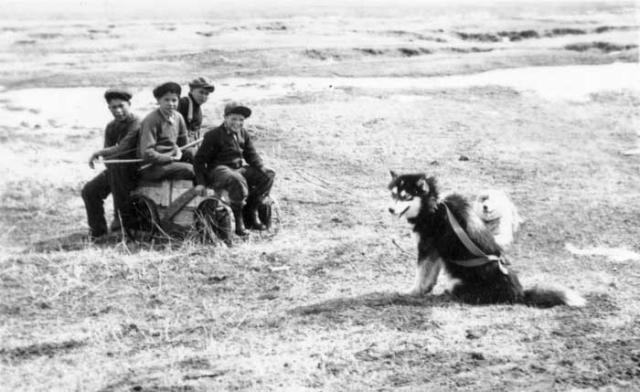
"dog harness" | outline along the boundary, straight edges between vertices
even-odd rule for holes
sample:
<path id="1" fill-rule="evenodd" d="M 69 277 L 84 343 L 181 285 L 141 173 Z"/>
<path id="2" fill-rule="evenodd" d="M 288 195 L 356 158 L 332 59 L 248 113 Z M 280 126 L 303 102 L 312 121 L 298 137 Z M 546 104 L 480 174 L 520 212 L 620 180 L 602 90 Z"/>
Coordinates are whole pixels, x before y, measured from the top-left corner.
<path id="1" fill-rule="evenodd" d="M 449 260 L 455 264 L 464 267 L 475 267 L 484 265 L 493 262 L 497 262 L 500 270 L 503 274 L 508 275 L 508 271 L 505 265 L 505 261 L 503 256 L 489 255 L 485 254 L 482 250 L 478 248 L 475 244 L 469 237 L 465 231 L 460 225 L 446 204 L 443 202 L 449 222 L 456 235 L 464 245 L 476 258 L 465 260 Z"/>

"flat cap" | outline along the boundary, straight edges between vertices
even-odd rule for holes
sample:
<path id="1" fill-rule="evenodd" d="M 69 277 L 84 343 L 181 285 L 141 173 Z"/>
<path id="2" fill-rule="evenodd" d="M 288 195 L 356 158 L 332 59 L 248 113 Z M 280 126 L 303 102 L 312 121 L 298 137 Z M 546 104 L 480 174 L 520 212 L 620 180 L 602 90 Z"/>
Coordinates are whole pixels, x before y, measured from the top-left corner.
<path id="1" fill-rule="evenodd" d="M 180 85 L 174 82 L 167 82 L 158 86 L 153 90 L 153 94 L 156 99 L 160 98 L 166 94 L 168 93 L 172 93 L 177 94 L 179 97 L 181 93 L 181 89 Z"/>
<path id="2" fill-rule="evenodd" d="M 121 88 L 110 88 L 104 93 L 104 97 L 107 102 L 108 102 L 112 99 L 119 99 L 127 101 L 131 101 L 132 95 L 128 90 Z"/>
<path id="3" fill-rule="evenodd" d="M 194 79 L 189 83 L 189 87 L 193 89 L 194 88 L 202 88 L 210 92 L 214 92 L 215 88 L 212 82 L 208 79 L 204 77 L 199 77 Z"/>
<path id="4" fill-rule="evenodd" d="M 224 114 L 226 116 L 232 114 L 237 114 L 241 115 L 246 118 L 250 117 L 251 113 L 252 113 L 250 109 L 247 107 L 240 104 L 236 102 L 231 102 L 225 105 Z"/>

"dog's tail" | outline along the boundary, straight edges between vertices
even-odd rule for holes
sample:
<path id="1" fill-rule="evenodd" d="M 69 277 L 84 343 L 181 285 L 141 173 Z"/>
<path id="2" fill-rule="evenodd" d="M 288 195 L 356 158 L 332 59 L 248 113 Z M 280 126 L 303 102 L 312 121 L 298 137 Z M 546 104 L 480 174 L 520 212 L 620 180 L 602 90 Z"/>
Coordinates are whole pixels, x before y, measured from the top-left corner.
<path id="1" fill-rule="evenodd" d="M 572 307 L 582 307 L 586 305 L 586 300 L 581 295 L 574 291 L 568 289 L 558 288 L 548 288 L 535 287 L 524 291 L 524 303 L 527 305 L 543 308 L 547 308 L 560 305 L 566 305 Z"/>

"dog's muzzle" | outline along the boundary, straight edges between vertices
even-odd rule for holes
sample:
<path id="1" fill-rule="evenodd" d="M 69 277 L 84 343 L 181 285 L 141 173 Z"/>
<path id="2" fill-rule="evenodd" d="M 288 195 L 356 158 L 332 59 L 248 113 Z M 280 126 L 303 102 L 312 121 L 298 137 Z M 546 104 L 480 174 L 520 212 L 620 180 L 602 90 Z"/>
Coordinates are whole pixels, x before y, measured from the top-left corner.
<path id="1" fill-rule="evenodd" d="M 392 215 L 396 215 L 399 217 L 401 217 L 409 210 L 410 206 L 406 206 L 402 211 L 398 213 L 396 208 L 392 207 L 389 207 L 389 211 Z"/>
<path id="2" fill-rule="evenodd" d="M 398 218 L 405 216 L 410 218 L 410 215 L 415 215 L 417 208 L 415 204 L 418 201 L 413 198 L 411 199 L 405 200 L 394 198 L 394 204 L 389 207 L 388 210 L 390 213 Z"/>

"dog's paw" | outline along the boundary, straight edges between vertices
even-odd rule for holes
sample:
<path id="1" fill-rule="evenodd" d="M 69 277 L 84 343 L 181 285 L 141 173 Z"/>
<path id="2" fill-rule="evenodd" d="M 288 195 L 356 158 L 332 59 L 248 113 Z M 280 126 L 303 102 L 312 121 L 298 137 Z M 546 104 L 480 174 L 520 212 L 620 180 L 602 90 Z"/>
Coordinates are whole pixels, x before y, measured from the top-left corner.
<path id="1" fill-rule="evenodd" d="M 411 289 L 404 292 L 402 294 L 406 296 L 416 297 L 420 297 L 424 296 L 428 294 L 432 291 L 433 287 L 412 287 Z"/>
<path id="2" fill-rule="evenodd" d="M 425 294 L 423 291 L 416 287 L 413 287 L 410 289 L 402 292 L 400 293 L 404 296 L 415 297 L 419 297 Z"/>

